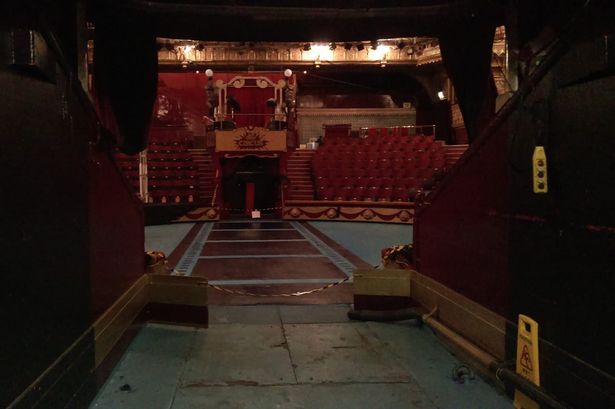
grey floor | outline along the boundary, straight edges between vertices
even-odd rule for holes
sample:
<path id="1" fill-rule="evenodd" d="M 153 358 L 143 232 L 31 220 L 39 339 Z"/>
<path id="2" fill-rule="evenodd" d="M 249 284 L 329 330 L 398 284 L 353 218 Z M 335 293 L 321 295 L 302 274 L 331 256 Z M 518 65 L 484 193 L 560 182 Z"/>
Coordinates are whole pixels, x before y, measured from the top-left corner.
<path id="1" fill-rule="evenodd" d="M 209 329 L 149 324 L 141 330 L 92 404 L 90 408 L 127 409 L 270 409 L 274 408 L 337 409 L 349 408 L 408 409 L 512 409 L 512 402 L 499 391 L 479 378 L 459 383 L 452 380 L 452 370 L 459 362 L 427 327 L 418 328 L 413 322 L 390 323 L 352 322 L 346 318 L 349 305 L 211 306 Z M 391 224 L 314 222 L 314 226 L 371 264 L 379 263 L 380 248 L 412 241 L 412 227 Z M 185 224 L 146 227 L 146 249 L 171 252 L 189 230 Z"/>
<path id="2" fill-rule="evenodd" d="M 419 328 L 413 322 L 392 323 L 350 322 L 346 319 L 347 305 L 317 306 L 215 306 L 211 308 L 211 326 L 207 329 L 149 324 L 138 335 L 90 408 L 204 409 L 249 408 L 259 409 L 284 408 L 332 409 L 336 408 L 445 409 L 511 409 L 510 400 L 478 378 L 461 383 L 452 380 L 452 370 L 459 362 L 441 344 L 427 327 Z"/>

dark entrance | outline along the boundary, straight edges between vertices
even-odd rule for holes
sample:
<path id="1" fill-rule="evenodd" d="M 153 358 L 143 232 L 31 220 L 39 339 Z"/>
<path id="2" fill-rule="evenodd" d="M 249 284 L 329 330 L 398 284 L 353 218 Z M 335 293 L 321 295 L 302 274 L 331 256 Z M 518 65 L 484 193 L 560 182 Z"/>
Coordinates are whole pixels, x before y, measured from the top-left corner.
<path id="1" fill-rule="evenodd" d="M 239 158 L 224 158 L 221 163 L 223 180 L 223 190 L 225 207 L 231 209 L 228 213 L 236 216 L 244 215 L 246 207 L 246 193 L 248 184 L 252 183 L 254 188 L 253 192 L 254 196 L 254 209 L 261 210 L 262 213 L 273 214 L 275 210 L 267 210 L 263 211 L 262 209 L 270 209 L 276 206 L 279 198 L 279 158 L 265 158 L 251 155 Z"/>

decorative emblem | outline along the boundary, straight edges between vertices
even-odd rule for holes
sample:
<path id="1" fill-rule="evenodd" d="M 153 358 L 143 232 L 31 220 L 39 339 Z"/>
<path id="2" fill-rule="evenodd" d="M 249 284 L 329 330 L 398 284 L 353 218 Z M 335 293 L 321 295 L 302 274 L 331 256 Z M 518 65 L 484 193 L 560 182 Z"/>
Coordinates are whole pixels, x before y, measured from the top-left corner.
<path id="1" fill-rule="evenodd" d="M 290 215 L 295 218 L 299 217 L 301 215 L 301 211 L 298 208 L 294 207 L 296 208 L 292 208 L 290 212 Z"/>
<path id="2" fill-rule="evenodd" d="M 410 220 L 411 216 L 409 212 L 405 210 L 404 210 L 399 213 L 399 219 L 404 222 Z"/>
<path id="3" fill-rule="evenodd" d="M 374 212 L 370 209 L 365 209 L 362 213 L 363 217 L 368 220 L 372 219 L 375 215 Z"/>
<path id="4" fill-rule="evenodd" d="M 262 128 L 256 129 L 253 127 L 248 127 L 241 130 L 239 135 L 234 141 L 237 148 L 241 150 L 251 150 L 264 149 L 267 145 L 269 141 L 266 139 L 264 131 L 266 131 Z"/>
<path id="5" fill-rule="evenodd" d="M 326 215 L 328 218 L 332 219 L 336 217 L 337 217 L 338 213 L 337 212 L 334 208 L 331 208 L 327 210 Z"/>

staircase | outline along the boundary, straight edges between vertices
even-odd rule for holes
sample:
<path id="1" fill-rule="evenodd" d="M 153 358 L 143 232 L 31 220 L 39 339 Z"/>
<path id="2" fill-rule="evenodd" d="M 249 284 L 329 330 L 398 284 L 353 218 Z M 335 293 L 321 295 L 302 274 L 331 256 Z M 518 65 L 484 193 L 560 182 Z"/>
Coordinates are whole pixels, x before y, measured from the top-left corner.
<path id="1" fill-rule="evenodd" d="M 189 151 L 192 156 L 193 160 L 197 167 L 197 181 L 198 191 L 197 201 L 208 206 L 211 205 L 215 188 L 215 171 L 216 171 L 211 154 L 207 149 L 189 149 Z"/>
<path id="2" fill-rule="evenodd" d="M 468 148 L 467 144 L 461 145 L 443 145 L 446 150 L 445 156 L 446 162 L 446 168 L 449 169 L 452 167 L 465 152 Z"/>
<path id="3" fill-rule="evenodd" d="M 300 149 L 294 151 L 288 159 L 287 168 L 287 175 L 289 179 L 289 191 L 287 200 L 314 200 L 314 187 L 311 174 L 312 160 L 315 150 L 298 150 Z"/>

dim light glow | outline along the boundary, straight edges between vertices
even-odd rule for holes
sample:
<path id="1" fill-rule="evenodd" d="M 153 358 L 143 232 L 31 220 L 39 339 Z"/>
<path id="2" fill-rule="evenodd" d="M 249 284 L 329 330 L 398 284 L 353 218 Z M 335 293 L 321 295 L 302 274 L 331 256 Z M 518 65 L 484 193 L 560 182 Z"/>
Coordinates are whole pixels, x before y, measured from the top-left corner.
<path id="1" fill-rule="evenodd" d="M 333 51 L 329 49 L 329 45 L 313 45 L 309 51 L 304 53 L 304 55 L 307 55 L 307 58 L 313 60 L 318 60 L 323 61 L 321 60 L 331 61 L 333 58 Z"/>
<path id="2" fill-rule="evenodd" d="M 387 56 L 391 49 L 391 46 L 383 45 L 379 45 L 377 49 L 373 50 L 374 49 L 370 49 L 368 52 L 368 59 L 372 61 L 378 61 L 385 60 Z"/>

